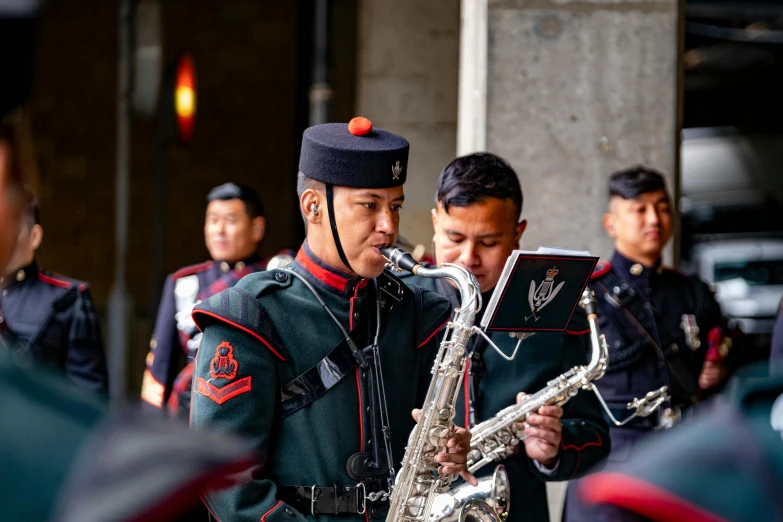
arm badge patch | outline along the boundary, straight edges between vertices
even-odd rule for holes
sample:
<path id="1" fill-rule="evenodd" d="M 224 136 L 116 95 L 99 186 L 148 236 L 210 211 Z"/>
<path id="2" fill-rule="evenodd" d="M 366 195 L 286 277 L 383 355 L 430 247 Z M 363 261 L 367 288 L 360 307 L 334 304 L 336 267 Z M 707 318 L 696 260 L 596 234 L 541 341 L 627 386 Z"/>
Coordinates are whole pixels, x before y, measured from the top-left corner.
<path id="1" fill-rule="evenodd" d="M 222 378 L 231 380 L 236 377 L 238 369 L 238 364 L 233 355 L 234 350 L 232 346 L 229 342 L 225 341 L 217 346 L 215 354 L 210 363 L 210 376 L 214 379 Z"/>

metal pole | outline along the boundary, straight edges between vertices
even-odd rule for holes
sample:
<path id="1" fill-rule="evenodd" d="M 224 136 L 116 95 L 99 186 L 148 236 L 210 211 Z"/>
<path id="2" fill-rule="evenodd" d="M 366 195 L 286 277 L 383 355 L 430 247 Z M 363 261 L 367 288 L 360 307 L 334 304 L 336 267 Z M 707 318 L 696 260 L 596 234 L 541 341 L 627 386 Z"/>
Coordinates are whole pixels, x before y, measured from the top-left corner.
<path id="1" fill-rule="evenodd" d="M 126 286 L 129 202 L 130 148 L 130 106 L 132 57 L 131 46 L 132 24 L 132 0 L 119 0 L 118 41 L 117 123 L 117 131 L 115 203 L 115 278 L 109 299 L 108 308 L 109 339 L 108 354 L 110 385 L 110 397 L 114 403 L 120 402 L 125 398 L 127 382 L 128 316 L 131 309 L 131 300 Z"/>
<path id="2" fill-rule="evenodd" d="M 487 98 L 488 0 L 461 0 L 461 11 L 460 54 L 458 106 L 457 156 L 486 150 Z"/>
<path id="3" fill-rule="evenodd" d="M 315 0 L 314 9 L 314 50 L 312 76 L 312 82 L 309 95 L 310 109 L 309 126 L 329 122 L 329 113 L 332 90 L 329 84 L 329 0 Z"/>

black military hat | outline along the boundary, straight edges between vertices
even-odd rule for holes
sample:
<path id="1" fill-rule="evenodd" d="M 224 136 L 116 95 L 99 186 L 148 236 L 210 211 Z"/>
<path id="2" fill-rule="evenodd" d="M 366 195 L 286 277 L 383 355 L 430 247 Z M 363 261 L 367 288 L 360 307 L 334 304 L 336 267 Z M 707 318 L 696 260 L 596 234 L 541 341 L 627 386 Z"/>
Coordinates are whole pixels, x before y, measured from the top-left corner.
<path id="1" fill-rule="evenodd" d="M 238 199 L 245 203 L 248 213 L 251 217 L 264 216 L 264 208 L 262 200 L 258 192 L 254 189 L 247 185 L 228 182 L 213 188 L 209 193 L 207 197 L 207 201 Z"/>
<path id="2" fill-rule="evenodd" d="M 331 185 L 358 188 L 389 188 L 403 185 L 406 179 L 409 150 L 409 143 L 403 138 L 385 130 L 372 128 L 372 123 L 365 118 L 356 117 L 348 124 L 335 123 L 316 125 L 305 130 L 301 148 L 299 170 L 307 177 Z"/>

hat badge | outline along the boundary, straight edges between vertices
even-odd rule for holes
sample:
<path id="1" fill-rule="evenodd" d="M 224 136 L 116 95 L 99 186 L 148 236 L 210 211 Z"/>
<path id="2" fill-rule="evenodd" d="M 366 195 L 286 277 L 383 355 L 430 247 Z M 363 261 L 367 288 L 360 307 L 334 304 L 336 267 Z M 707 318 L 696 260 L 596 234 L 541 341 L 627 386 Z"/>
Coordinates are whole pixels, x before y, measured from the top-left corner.
<path id="1" fill-rule="evenodd" d="M 396 163 L 392 168 L 393 178 L 394 180 L 398 180 L 403 168 L 400 163 L 400 161 L 396 161 Z"/>

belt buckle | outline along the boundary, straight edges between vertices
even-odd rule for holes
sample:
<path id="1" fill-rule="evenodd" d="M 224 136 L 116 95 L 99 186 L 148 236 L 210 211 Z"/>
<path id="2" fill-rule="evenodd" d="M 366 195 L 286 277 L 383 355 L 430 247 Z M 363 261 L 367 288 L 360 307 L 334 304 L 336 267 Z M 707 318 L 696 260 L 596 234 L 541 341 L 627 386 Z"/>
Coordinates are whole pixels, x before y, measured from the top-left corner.
<path id="1" fill-rule="evenodd" d="M 361 482 L 356 485 L 358 495 L 361 500 L 361 509 L 362 510 L 358 511 L 359 507 L 359 502 L 357 498 L 357 514 L 362 515 L 366 513 L 366 499 L 367 501 L 365 483 Z"/>
<path id="2" fill-rule="evenodd" d="M 315 516 L 314 510 L 315 506 L 316 498 L 315 492 L 316 486 L 314 483 L 311 487 L 311 516 Z"/>

